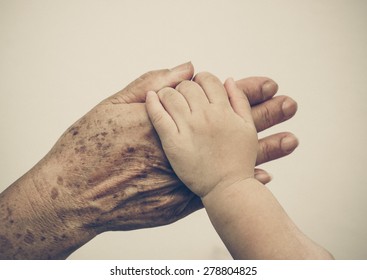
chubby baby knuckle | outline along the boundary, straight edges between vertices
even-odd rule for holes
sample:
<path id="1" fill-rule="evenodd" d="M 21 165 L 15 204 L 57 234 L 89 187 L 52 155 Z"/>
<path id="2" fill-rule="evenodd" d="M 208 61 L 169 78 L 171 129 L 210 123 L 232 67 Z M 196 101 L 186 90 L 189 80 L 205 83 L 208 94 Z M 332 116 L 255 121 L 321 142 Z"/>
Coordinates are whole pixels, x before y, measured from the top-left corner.
<path id="1" fill-rule="evenodd" d="M 194 81 L 199 83 L 206 82 L 218 82 L 219 80 L 216 76 L 208 72 L 200 72 L 195 76 Z"/>
<path id="2" fill-rule="evenodd" d="M 185 80 L 181 82 L 176 86 L 176 90 L 179 91 L 184 91 L 190 88 L 191 88 L 196 85 L 196 83 L 192 81 Z"/>
<path id="3" fill-rule="evenodd" d="M 174 97 L 174 96 L 176 92 L 175 90 L 169 87 L 166 87 L 159 90 L 158 95 L 159 96 L 161 100 L 169 100 Z"/>
<path id="4" fill-rule="evenodd" d="M 196 81 L 207 79 L 211 77 L 212 75 L 212 74 L 206 71 L 202 71 L 202 72 L 197 73 L 194 78 L 195 82 Z"/>
<path id="5" fill-rule="evenodd" d="M 164 87 L 158 91 L 158 95 L 161 95 L 166 94 L 172 91 L 172 88 L 168 87 Z"/>
<path id="6" fill-rule="evenodd" d="M 263 106 L 261 112 L 261 118 L 263 121 L 263 126 L 267 128 L 267 127 L 271 127 L 274 123 L 274 118 L 271 111 L 267 106 Z"/>

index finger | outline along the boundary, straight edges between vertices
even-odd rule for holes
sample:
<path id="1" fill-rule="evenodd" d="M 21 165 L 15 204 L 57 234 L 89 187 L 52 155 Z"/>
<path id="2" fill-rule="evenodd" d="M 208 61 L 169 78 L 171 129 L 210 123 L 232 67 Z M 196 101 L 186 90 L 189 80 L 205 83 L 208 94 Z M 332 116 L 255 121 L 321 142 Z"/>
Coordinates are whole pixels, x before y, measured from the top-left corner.
<path id="1" fill-rule="evenodd" d="M 228 95 L 229 101 L 235 113 L 236 113 L 241 117 L 247 121 L 249 121 L 253 122 L 251 111 L 251 108 L 247 98 L 237 86 L 232 78 L 230 78 L 226 80 L 224 85 Z"/>
<path id="2" fill-rule="evenodd" d="M 162 141 L 166 138 L 168 138 L 171 133 L 179 131 L 173 119 L 165 109 L 161 103 L 157 93 L 153 91 L 149 91 L 146 95 L 146 107 L 148 115 L 154 127 Z"/>

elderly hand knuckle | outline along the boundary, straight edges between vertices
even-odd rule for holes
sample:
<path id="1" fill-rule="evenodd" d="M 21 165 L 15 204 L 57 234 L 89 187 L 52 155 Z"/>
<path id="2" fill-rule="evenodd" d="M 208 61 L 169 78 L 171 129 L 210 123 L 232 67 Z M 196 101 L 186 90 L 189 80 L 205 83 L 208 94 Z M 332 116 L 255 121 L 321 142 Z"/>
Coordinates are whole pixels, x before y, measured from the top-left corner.
<path id="1" fill-rule="evenodd" d="M 271 110 L 266 106 L 264 106 L 262 112 L 262 118 L 264 123 L 266 127 L 271 127 L 274 123 L 274 119 L 272 115 Z"/>
<path id="2" fill-rule="evenodd" d="M 262 142 L 260 146 L 261 152 L 263 156 L 264 161 L 269 161 L 272 157 L 272 145 L 267 142 Z"/>

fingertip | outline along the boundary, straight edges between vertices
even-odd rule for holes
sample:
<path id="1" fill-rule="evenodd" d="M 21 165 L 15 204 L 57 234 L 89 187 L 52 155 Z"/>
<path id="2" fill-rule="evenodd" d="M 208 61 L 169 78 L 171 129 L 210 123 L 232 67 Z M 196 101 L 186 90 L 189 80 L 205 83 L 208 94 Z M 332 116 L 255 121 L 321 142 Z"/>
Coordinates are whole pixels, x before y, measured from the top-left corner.
<path id="1" fill-rule="evenodd" d="M 149 118 L 158 135 L 162 142 L 162 137 L 166 137 L 167 133 L 171 133 L 175 128 L 176 126 L 173 120 L 164 107 L 161 102 L 161 100 L 157 92 L 153 91 L 148 91 L 146 94 L 146 110 Z"/>
<path id="2" fill-rule="evenodd" d="M 157 102 L 159 102 L 159 98 L 157 93 L 154 91 L 148 91 L 146 94 L 146 99 L 145 101 L 148 112 L 148 114 L 152 107 L 156 107 Z"/>
<path id="3" fill-rule="evenodd" d="M 293 152 L 298 146 L 299 145 L 299 141 L 297 137 L 291 133 L 288 133 L 286 136 L 281 139 L 280 145 L 281 149 L 284 153 L 289 154 Z"/>
<path id="4" fill-rule="evenodd" d="M 232 77 L 230 77 L 226 79 L 224 83 L 224 86 L 227 92 L 227 94 L 229 99 L 237 97 L 236 96 L 236 91 L 234 89 L 238 88 L 237 87 Z"/>
<path id="5" fill-rule="evenodd" d="M 173 88 L 178 85 L 181 81 L 186 80 L 190 80 L 193 78 L 194 72 L 194 67 L 191 61 L 184 63 L 173 68 L 169 69 L 168 73 L 169 73 L 171 81 L 168 85 L 169 87 L 173 87 Z"/>
<path id="6" fill-rule="evenodd" d="M 254 175 L 255 179 L 256 179 L 262 183 L 265 184 L 269 183 L 271 180 L 272 182 L 273 176 L 267 172 L 263 170 L 260 171 L 255 173 Z"/>
<path id="7" fill-rule="evenodd" d="M 243 118 L 248 119 L 252 119 L 251 110 L 249 102 L 247 98 L 240 89 L 232 77 L 228 78 L 227 78 L 224 85 L 231 105 L 235 113 L 236 113 Z"/>
<path id="8" fill-rule="evenodd" d="M 148 115 L 150 116 L 154 115 L 161 114 L 162 110 L 164 110 L 157 92 L 153 91 L 148 91 L 146 94 L 146 99 L 145 103 Z"/>
<path id="9" fill-rule="evenodd" d="M 157 96 L 157 93 L 154 91 L 148 91 L 146 94 L 146 100 L 148 100 L 149 98 L 149 100 Z"/>
<path id="10" fill-rule="evenodd" d="M 261 88 L 261 92 L 263 97 L 263 101 L 264 101 L 270 98 L 276 94 L 278 90 L 278 84 L 273 81 L 274 80 L 268 79 L 262 86 Z"/>
<path id="11" fill-rule="evenodd" d="M 230 77 L 226 79 L 224 85 L 227 91 L 233 91 L 233 89 L 238 89 L 238 88 L 233 78 L 231 77 Z"/>
<path id="12" fill-rule="evenodd" d="M 287 97 L 283 102 L 282 107 L 282 111 L 285 119 L 288 119 L 294 116 L 296 113 L 298 109 L 298 106 L 296 101 L 289 97 Z"/>
<path id="13" fill-rule="evenodd" d="M 185 72 L 190 71 L 190 72 L 194 69 L 193 65 L 191 61 L 189 61 L 174 67 L 169 70 L 171 71 L 180 73 L 181 72 Z"/>

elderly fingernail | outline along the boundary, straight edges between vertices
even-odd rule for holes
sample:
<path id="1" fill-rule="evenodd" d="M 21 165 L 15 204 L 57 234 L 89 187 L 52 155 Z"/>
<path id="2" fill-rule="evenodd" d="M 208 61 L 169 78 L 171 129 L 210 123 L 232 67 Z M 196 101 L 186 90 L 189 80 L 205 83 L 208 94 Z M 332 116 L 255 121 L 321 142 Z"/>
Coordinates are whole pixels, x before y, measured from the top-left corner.
<path id="1" fill-rule="evenodd" d="M 293 136 L 287 136 L 281 139 L 281 147 L 282 151 L 286 153 L 290 153 L 297 147 L 299 143 L 297 138 Z"/>
<path id="2" fill-rule="evenodd" d="M 282 109 L 284 117 L 288 119 L 289 118 L 293 116 L 296 113 L 297 109 L 297 103 L 295 101 L 288 99 L 287 99 L 283 102 L 282 107 Z"/>
<path id="3" fill-rule="evenodd" d="M 181 72 L 185 71 L 190 67 L 191 63 L 191 60 L 190 62 L 184 63 L 175 67 L 169 70 L 172 70 L 170 71 Z"/>
<path id="4" fill-rule="evenodd" d="M 267 80 L 262 86 L 262 94 L 264 98 L 264 100 L 268 97 L 272 96 L 276 93 L 278 89 L 278 85 L 273 81 L 271 80 Z"/>

